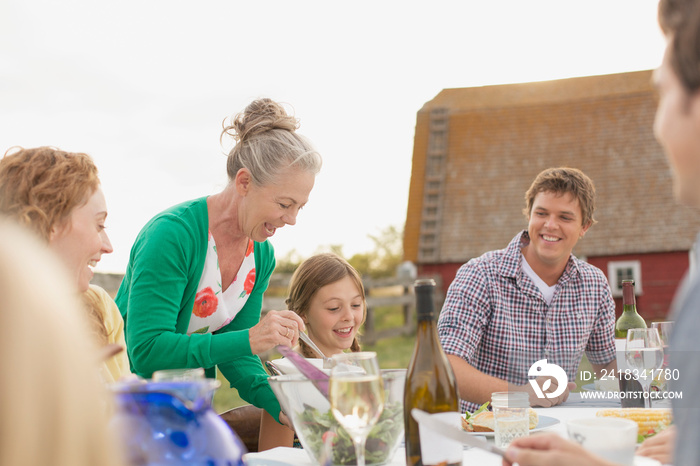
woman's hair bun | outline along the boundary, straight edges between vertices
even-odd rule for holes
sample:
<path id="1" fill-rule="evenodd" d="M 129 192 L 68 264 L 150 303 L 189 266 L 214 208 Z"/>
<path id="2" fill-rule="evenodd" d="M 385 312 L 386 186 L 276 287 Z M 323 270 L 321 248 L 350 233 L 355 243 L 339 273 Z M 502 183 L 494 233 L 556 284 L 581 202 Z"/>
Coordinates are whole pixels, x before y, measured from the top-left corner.
<path id="1" fill-rule="evenodd" d="M 234 116 L 230 125 L 224 127 L 224 132 L 233 137 L 236 142 L 240 142 L 260 134 L 271 130 L 278 129 L 294 132 L 299 126 L 299 122 L 297 118 L 288 114 L 282 105 L 268 98 L 262 98 L 254 101 L 247 106 L 244 111 Z"/>
<path id="2" fill-rule="evenodd" d="M 297 118 L 287 113 L 282 105 L 268 98 L 254 100 L 243 111 L 224 123 L 220 141 L 226 136 L 232 137 L 237 143 L 228 151 L 227 172 L 230 181 L 234 179 L 239 171 L 244 168 L 249 171 L 255 184 L 261 186 L 274 182 L 276 177 L 285 169 L 293 166 L 297 169 L 307 171 L 315 175 L 319 172 L 322 162 L 320 155 L 308 140 L 296 132 L 300 124 Z"/>

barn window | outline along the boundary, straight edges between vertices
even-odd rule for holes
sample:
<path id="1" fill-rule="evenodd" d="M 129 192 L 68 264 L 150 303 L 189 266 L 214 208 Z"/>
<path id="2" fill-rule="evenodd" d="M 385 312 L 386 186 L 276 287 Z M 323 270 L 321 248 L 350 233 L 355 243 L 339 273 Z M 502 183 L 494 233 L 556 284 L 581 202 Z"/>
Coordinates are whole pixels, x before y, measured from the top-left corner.
<path id="1" fill-rule="evenodd" d="M 608 263 L 608 278 L 613 297 L 622 297 L 622 280 L 634 280 L 635 295 L 642 295 L 641 262 L 635 260 L 636 261 L 612 261 Z"/>

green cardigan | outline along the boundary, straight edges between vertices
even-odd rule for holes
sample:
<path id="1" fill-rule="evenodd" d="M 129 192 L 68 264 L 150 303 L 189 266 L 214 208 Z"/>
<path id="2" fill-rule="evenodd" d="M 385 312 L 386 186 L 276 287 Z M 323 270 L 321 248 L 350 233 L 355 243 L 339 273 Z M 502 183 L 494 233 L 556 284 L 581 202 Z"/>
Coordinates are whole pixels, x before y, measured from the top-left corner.
<path id="1" fill-rule="evenodd" d="M 212 334 L 186 334 L 206 256 L 208 240 L 208 211 L 205 197 L 179 204 L 157 215 L 144 226 L 133 245 L 128 266 L 115 300 L 124 319 L 127 350 L 132 372 L 149 379 L 155 370 L 204 367 L 208 377 L 215 377 L 215 365 L 245 400 L 269 412 L 277 420 L 281 408 L 267 380 L 267 375 L 259 358 L 251 353 L 248 329 L 260 321 L 263 294 L 268 286 L 270 276 L 275 267 L 274 250 L 269 242 L 255 243 L 254 252 L 256 271 L 255 285 L 245 305 L 229 324 Z"/>

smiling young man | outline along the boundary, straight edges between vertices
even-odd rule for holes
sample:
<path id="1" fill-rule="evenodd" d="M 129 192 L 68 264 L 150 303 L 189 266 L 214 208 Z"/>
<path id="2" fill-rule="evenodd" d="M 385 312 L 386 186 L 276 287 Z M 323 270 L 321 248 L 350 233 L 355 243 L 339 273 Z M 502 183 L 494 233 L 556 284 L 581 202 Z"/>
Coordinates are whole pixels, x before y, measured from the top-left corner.
<path id="1" fill-rule="evenodd" d="M 595 191 L 592 181 L 579 170 L 571 168 L 549 168 L 538 175 L 525 195 L 528 229 L 517 234 L 505 249 L 488 252 L 462 265 L 450 287 L 437 324 L 440 338 L 458 380 L 462 411 L 474 409 L 489 400 L 493 392 L 511 390 L 528 391 L 532 406 L 552 406 L 564 401 L 573 387 L 577 369 L 584 350 L 595 371 L 615 368 L 614 324 L 615 309 L 608 282 L 602 271 L 576 258 L 572 253 L 573 248 L 594 223 Z M 538 398 L 527 378 L 532 364 L 543 359 L 563 368 L 568 378 L 567 386 L 555 398 Z M 547 392 L 554 393 L 558 382 L 553 381 Z"/>

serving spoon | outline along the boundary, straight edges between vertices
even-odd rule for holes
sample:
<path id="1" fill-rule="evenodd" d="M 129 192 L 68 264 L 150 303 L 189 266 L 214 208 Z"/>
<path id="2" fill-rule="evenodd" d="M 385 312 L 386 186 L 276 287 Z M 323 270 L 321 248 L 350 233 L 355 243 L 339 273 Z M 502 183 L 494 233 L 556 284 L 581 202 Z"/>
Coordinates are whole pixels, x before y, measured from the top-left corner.
<path id="1" fill-rule="evenodd" d="M 310 338 L 306 333 L 300 331 L 299 334 L 300 339 L 308 345 L 320 356 L 323 361 L 323 369 L 329 369 L 333 367 L 334 363 L 332 359 L 325 356 L 321 350 L 317 346 Z"/>

